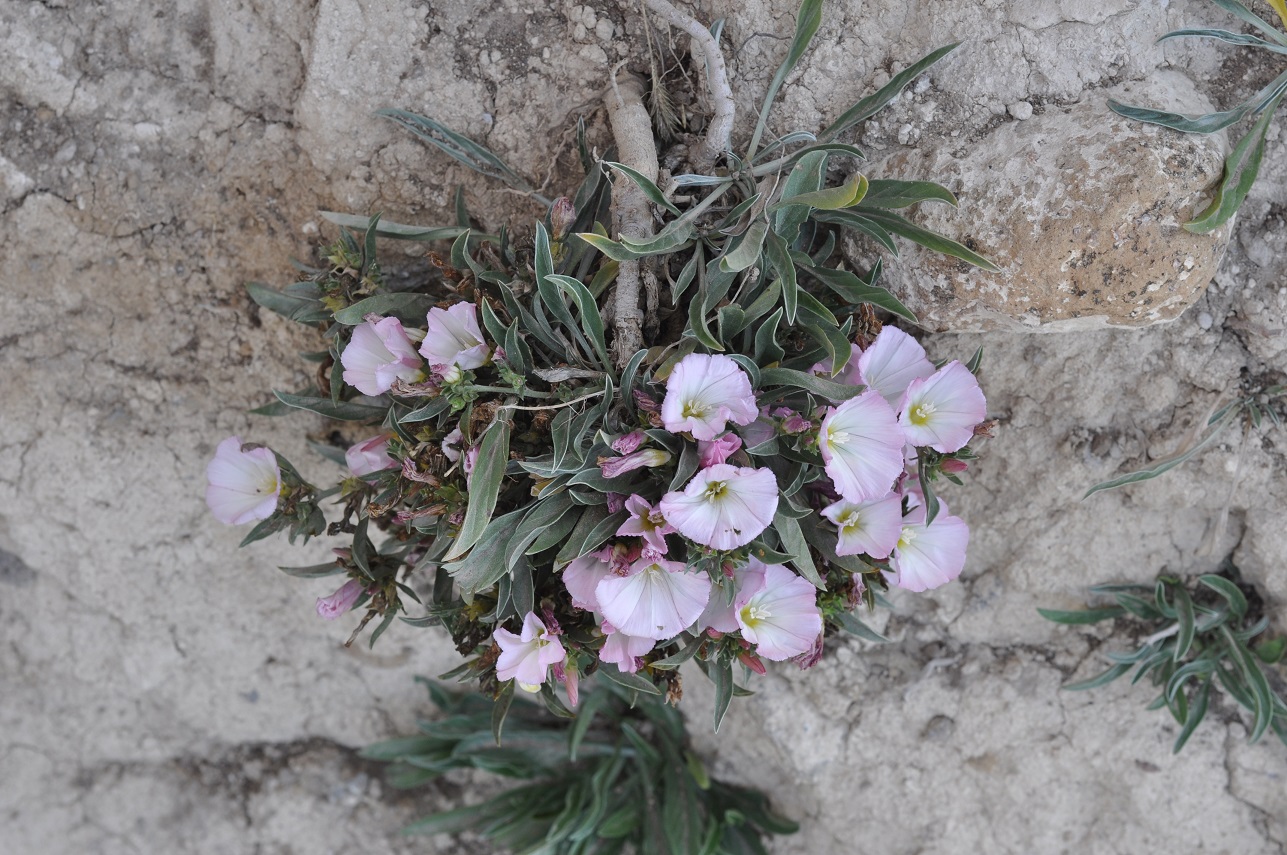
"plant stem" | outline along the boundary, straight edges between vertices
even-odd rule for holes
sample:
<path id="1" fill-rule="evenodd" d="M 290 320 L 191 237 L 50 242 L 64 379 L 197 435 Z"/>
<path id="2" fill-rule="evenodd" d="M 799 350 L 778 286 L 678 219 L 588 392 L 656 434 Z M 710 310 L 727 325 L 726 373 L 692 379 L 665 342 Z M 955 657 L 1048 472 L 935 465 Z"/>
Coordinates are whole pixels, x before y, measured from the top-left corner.
<path id="1" fill-rule="evenodd" d="M 620 161 L 655 182 L 658 174 L 658 160 L 650 118 L 642 100 L 644 89 L 642 81 L 632 75 L 618 81 L 614 73 L 612 86 L 606 97 L 606 106 Z M 643 315 L 639 302 L 641 277 L 639 260 L 619 262 L 612 324 L 614 332 L 612 360 L 621 370 L 643 345 L 642 327 Z M 612 198 L 613 220 L 618 239 L 627 237 L 642 242 L 653 234 L 652 214 L 646 194 L 625 174 L 615 176 Z"/>
<path id="2" fill-rule="evenodd" d="M 710 95 L 714 114 L 694 162 L 695 172 L 708 173 L 723 152 L 729 150 L 735 112 L 735 104 L 729 83 L 726 65 L 717 41 L 707 27 L 675 7 L 667 0 L 642 0 L 647 8 L 672 26 L 685 32 L 701 49 L 706 63 L 706 82 Z"/>

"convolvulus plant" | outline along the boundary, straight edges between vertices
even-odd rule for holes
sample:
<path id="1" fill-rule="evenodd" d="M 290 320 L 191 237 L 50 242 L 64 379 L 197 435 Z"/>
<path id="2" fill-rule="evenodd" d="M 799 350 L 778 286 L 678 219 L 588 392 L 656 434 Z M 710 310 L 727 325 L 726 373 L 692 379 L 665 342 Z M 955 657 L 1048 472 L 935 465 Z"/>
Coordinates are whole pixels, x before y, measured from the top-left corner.
<path id="1" fill-rule="evenodd" d="M 832 182 L 829 163 L 852 164 L 862 153 L 836 138 L 880 109 L 955 47 L 938 49 L 847 110 L 821 134 L 793 132 L 760 146 L 771 101 L 820 25 L 821 0 L 805 0 L 792 42 L 749 142 L 734 154 L 729 141 L 732 108 L 714 35 L 663 0 L 644 0 L 649 10 L 698 41 L 717 114 L 691 149 L 688 167 L 662 186 L 642 82 L 627 75 L 613 81 L 605 101 L 619 159 L 597 161 L 579 134 L 584 180 L 571 196 L 558 198 L 531 231 L 476 231 L 459 195 L 455 225 L 438 228 L 398 225 L 378 217 L 326 214 L 344 230 L 321 264 L 282 292 L 255 285 L 250 294 L 260 305 L 319 330 L 325 342 L 311 387 L 284 393 L 261 414 L 301 410 L 361 427 L 351 447 L 318 449 L 348 467 L 348 477 L 324 492 L 289 474 L 269 450 L 225 439 L 210 467 L 209 505 L 225 523 L 259 522 L 245 542 L 282 530 L 319 534 L 319 501 L 335 495 L 338 509 L 326 532 L 345 539 L 330 563 L 286 570 L 302 577 L 344 575 L 348 580 L 317 607 L 328 618 L 366 607 L 357 631 L 378 617 L 371 643 L 395 621 L 446 628 L 466 661 L 452 675 L 477 681 L 505 712 L 517 688 L 535 693 L 561 716 L 577 705 L 580 677 L 596 673 L 635 692 L 679 699 L 679 665 L 691 659 L 716 684 L 716 728 L 737 691 L 734 668 L 763 672 L 765 660 L 816 663 L 828 630 L 872 634 L 852 612 L 891 585 L 917 592 L 949 583 L 963 568 L 969 528 L 938 499 L 937 488 L 968 469 L 974 436 L 987 433 L 978 359 L 933 364 L 916 338 L 878 320 L 875 309 L 912 316 L 878 281 L 880 258 L 862 275 L 835 266 L 838 231 L 856 228 L 892 253 L 897 235 L 984 267 L 988 261 L 896 213 L 922 201 L 956 203 L 937 183 L 870 179 L 855 170 Z M 483 173 L 530 194 L 532 188 L 493 152 L 427 117 L 390 109 L 381 114 Z M 427 255 L 436 273 L 392 285 L 377 263 L 378 238 L 451 243 Z"/>
<path id="2" fill-rule="evenodd" d="M 1160 576 L 1154 586 L 1127 584 L 1098 585 L 1090 589 L 1093 594 L 1110 595 L 1117 604 L 1078 611 L 1038 610 L 1045 618 L 1062 624 L 1083 625 L 1122 618 L 1138 625 L 1139 647 L 1131 653 L 1109 653 L 1113 665 L 1095 677 L 1064 685 L 1066 690 L 1086 690 L 1102 686 L 1133 671 L 1132 684 L 1147 678 L 1161 692 L 1148 709 L 1167 708 L 1181 727 L 1172 751 L 1179 753 L 1207 712 L 1213 686 L 1218 684 L 1226 694 L 1253 715 L 1248 741 L 1255 743 L 1270 729 L 1287 745 L 1287 687 L 1277 666 L 1283 661 L 1286 637 L 1260 638 L 1269 626 L 1268 617 L 1259 613 L 1259 597 L 1248 598 L 1247 587 L 1234 581 L 1238 571 L 1227 563 L 1224 575 L 1206 574 L 1189 583 L 1173 576 Z"/>

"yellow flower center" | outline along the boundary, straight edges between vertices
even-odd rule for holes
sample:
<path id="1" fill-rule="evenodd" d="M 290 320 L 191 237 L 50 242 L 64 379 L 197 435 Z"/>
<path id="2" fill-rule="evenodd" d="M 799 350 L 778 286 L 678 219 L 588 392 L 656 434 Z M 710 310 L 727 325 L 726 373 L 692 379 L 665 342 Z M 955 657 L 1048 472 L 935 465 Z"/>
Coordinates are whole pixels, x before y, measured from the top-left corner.
<path id="1" fill-rule="evenodd" d="M 722 498 L 727 492 L 727 482 L 723 481 L 713 481 L 708 484 L 703 494 L 706 499 L 713 501 Z"/>
<path id="2" fill-rule="evenodd" d="M 912 406 L 909 412 L 909 419 L 914 426 L 921 427 L 927 424 L 931 417 L 936 411 L 936 407 L 931 403 L 919 403 Z"/>
<path id="3" fill-rule="evenodd" d="M 760 623 L 772 617 L 771 613 L 765 606 L 753 604 L 749 604 L 741 609 L 740 616 L 744 624 L 753 629 Z"/>
<path id="4" fill-rule="evenodd" d="M 685 401 L 681 410 L 683 418 L 695 418 L 700 419 L 704 417 L 707 409 L 700 402 L 690 401 Z"/>
<path id="5" fill-rule="evenodd" d="M 901 550 L 907 548 L 917 538 L 917 533 L 911 526 L 906 526 L 902 528 L 899 540 L 896 547 Z"/>

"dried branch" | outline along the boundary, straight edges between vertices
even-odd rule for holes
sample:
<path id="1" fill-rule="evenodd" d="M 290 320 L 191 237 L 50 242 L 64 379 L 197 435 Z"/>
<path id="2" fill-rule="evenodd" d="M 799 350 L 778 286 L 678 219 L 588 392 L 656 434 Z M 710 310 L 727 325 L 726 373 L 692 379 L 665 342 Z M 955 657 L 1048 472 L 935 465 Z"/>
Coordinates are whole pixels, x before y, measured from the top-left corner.
<path id="1" fill-rule="evenodd" d="M 714 113 L 694 162 L 695 171 L 702 173 L 709 172 L 724 151 L 729 150 L 735 112 L 735 105 L 723 56 L 718 43 L 707 27 L 675 7 L 667 0 L 642 0 L 648 9 L 662 18 L 670 25 L 685 32 L 702 50 L 706 65 L 706 80 Z"/>

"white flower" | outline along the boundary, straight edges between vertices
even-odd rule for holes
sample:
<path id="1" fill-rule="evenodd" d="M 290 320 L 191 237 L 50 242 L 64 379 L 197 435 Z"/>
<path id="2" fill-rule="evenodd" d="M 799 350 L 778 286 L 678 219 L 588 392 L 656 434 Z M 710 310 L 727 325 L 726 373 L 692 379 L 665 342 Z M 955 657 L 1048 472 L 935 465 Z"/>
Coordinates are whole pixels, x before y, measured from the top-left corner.
<path id="1" fill-rule="evenodd" d="M 986 413 L 985 398 L 974 375 L 958 361 L 952 361 L 928 378 L 911 381 L 906 391 L 898 421 L 909 443 L 915 446 L 928 446 L 942 453 L 956 452 L 970 441 L 975 426 L 984 420 Z"/>
<path id="2" fill-rule="evenodd" d="M 894 480 L 903 472 L 903 453 L 904 437 L 893 411 L 877 390 L 868 390 L 834 408 L 829 409 L 820 429 L 818 441 L 826 472 L 842 496 L 853 502 L 860 502 L 883 496 L 889 492 Z"/>
<path id="3" fill-rule="evenodd" d="M 733 549 L 749 543 L 767 528 L 776 513 L 779 497 L 778 485 L 771 470 L 716 464 L 698 472 L 682 492 L 671 492 L 662 497 L 658 505 L 667 522 L 685 537 L 697 543 L 723 550 Z"/>
<path id="4" fill-rule="evenodd" d="M 666 430 L 673 433 L 688 432 L 697 440 L 712 441 L 724 430 L 728 421 L 744 426 L 756 420 L 758 412 L 749 376 L 733 359 L 722 355 L 689 354 L 674 366 L 666 382 L 666 394 L 661 407 L 661 416 Z"/>
<path id="5" fill-rule="evenodd" d="M 274 454 L 268 447 L 243 450 L 240 438 L 233 436 L 221 442 L 207 468 L 207 480 L 206 502 L 212 513 L 220 522 L 231 525 L 266 519 L 275 512 L 282 485 L 280 471 Z"/>
<path id="6" fill-rule="evenodd" d="M 596 587 L 596 598 L 604 617 L 617 631 L 633 637 L 660 640 L 673 637 L 692 625 L 703 612 L 710 594 L 711 582 L 705 574 L 687 572 L 684 563 L 659 559 L 651 561 L 642 559 L 631 566 L 629 576 L 610 575 L 602 579 Z"/>
<path id="7" fill-rule="evenodd" d="M 485 365 L 490 355 L 490 349 L 484 341 L 477 318 L 477 306 L 473 303 L 459 302 L 445 310 L 437 307 L 429 309 L 426 320 L 426 333 L 419 352 L 432 367 L 446 369 L 453 365 L 463 369 L 473 369 Z"/>
<path id="8" fill-rule="evenodd" d="M 424 379 L 421 361 L 398 319 L 389 317 L 368 320 L 355 328 L 350 341 L 341 354 L 344 382 L 366 395 L 378 395 L 389 390 L 399 378 L 412 384 Z"/>
<path id="9" fill-rule="evenodd" d="M 927 357 L 923 348 L 914 338 L 896 327 L 885 326 L 866 351 L 862 352 L 857 361 L 862 383 L 879 392 L 892 407 L 897 407 L 908 385 L 914 380 L 926 378 L 934 373 L 934 367 Z"/>

